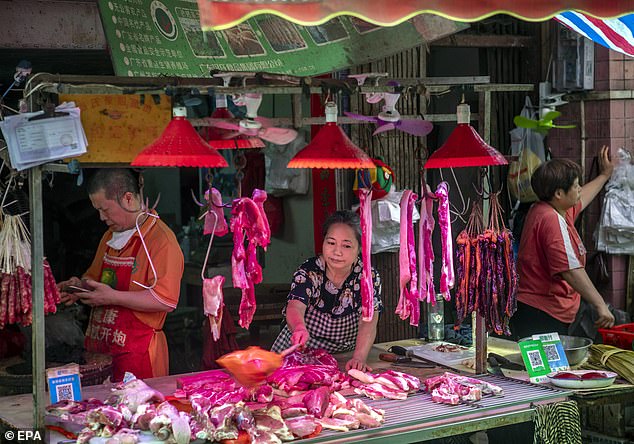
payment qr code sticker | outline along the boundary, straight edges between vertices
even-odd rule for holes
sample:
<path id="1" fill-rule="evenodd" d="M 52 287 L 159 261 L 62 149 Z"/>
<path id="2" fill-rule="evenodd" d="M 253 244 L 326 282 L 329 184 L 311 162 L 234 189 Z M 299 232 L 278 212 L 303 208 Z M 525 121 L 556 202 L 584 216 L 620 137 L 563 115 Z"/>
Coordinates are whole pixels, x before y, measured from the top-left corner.
<path id="1" fill-rule="evenodd" d="M 67 366 L 47 369 L 47 378 L 49 389 L 50 399 L 52 404 L 64 400 L 71 400 L 78 401 L 82 399 L 81 394 L 81 384 L 78 364 L 68 364 Z"/>
<path id="2" fill-rule="evenodd" d="M 548 361 L 559 361 L 561 358 L 557 348 L 554 344 L 544 344 L 543 347 L 547 357 Z"/>
<path id="3" fill-rule="evenodd" d="M 531 367 L 536 370 L 538 370 L 542 368 L 544 368 L 544 363 L 539 352 L 540 351 L 528 351 L 527 354 L 531 364 Z"/>
<path id="4" fill-rule="evenodd" d="M 526 340 L 524 341 L 520 341 L 518 345 L 531 382 L 538 383 L 548 381 L 546 376 L 551 370 L 550 364 L 545 351 L 540 340 Z"/>
<path id="5" fill-rule="evenodd" d="M 55 389 L 57 393 L 57 397 L 58 401 L 67 400 L 73 400 L 74 398 L 74 393 L 73 386 L 70 382 L 66 384 L 61 384 L 56 386 Z"/>

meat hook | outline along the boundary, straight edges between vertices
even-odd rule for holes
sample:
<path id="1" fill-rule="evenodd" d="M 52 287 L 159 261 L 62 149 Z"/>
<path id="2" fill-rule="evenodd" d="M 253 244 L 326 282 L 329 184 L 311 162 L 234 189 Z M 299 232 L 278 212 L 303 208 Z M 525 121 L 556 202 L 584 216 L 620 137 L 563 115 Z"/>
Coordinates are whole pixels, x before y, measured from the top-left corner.
<path id="1" fill-rule="evenodd" d="M 151 213 L 147 211 L 143 211 L 137 215 L 135 223 L 136 227 L 138 233 L 144 250 L 148 259 L 154 278 L 153 282 L 151 286 L 147 286 L 135 280 L 132 282 L 148 290 L 152 289 L 156 286 L 158 278 L 152 259 L 150 255 L 142 234 L 139 224 L 139 220 L 142 215 L 146 215 L 149 217 L 153 217 L 159 220 L 159 215 Z"/>
<path id="2" fill-rule="evenodd" d="M 207 268 L 207 265 L 209 256 L 217 225 L 218 220 L 218 216 L 216 213 L 212 213 L 215 219 L 214 222 L 213 229 L 210 235 L 210 239 L 208 245 L 205 258 L 201 272 L 201 277 L 204 282 L 205 279 L 205 272 Z M 206 213 L 205 215 L 202 216 L 206 216 Z"/>

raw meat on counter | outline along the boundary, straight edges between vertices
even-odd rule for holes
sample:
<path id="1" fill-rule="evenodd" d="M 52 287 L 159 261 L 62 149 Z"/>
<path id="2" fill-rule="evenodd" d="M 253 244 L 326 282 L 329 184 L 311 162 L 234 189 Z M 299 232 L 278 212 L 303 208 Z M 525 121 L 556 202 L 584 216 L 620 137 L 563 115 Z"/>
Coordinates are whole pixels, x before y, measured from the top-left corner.
<path id="1" fill-rule="evenodd" d="M 283 367 L 289 367 L 301 365 L 320 365 L 333 367 L 338 370 L 338 363 L 334 357 L 324 349 L 305 349 L 301 351 L 297 350 L 286 355 L 284 359 Z"/>
<path id="2" fill-rule="evenodd" d="M 63 402 L 47 407 L 47 417 L 56 419 L 55 424 L 73 424 L 78 433 L 77 442 L 86 444 L 93 438 L 109 438 L 114 443 L 137 443 L 142 434 L 150 434 L 156 439 L 171 443 L 184 444 L 196 439 L 212 441 L 239 440 L 253 444 L 271 444 L 318 435 L 324 428 L 343 431 L 359 428 L 379 427 L 384 421 L 384 411 L 370 407 L 360 399 L 348 399 L 336 390 L 349 386 L 349 377 L 340 371 L 333 357 L 323 350 L 309 350 L 304 357 L 292 353 L 281 368 L 271 375 L 264 384 L 247 388 L 223 371 L 217 370 L 181 377 L 177 381 L 180 387 L 169 400 L 140 380 L 117 384 L 105 402 L 90 400 L 79 402 Z M 406 392 L 419 388 L 419 379 L 397 372 L 387 372 L 381 375 L 366 375 L 378 386 Z M 172 402 L 180 406 L 187 406 L 187 412 L 178 410 Z M 303 361 L 317 364 L 300 365 Z"/>
<path id="3" fill-rule="evenodd" d="M 444 374 L 428 378 L 424 382 L 426 391 L 431 394 L 433 402 L 452 405 L 456 405 L 463 401 L 477 401 L 481 399 L 483 394 L 489 394 L 497 396 L 503 395 L 503 389 L 496 385 L 478 379 L 446 372 Z"/>
<path id="4" fill-rule="evenodd" d="M 420 387 L 420 380 L 414 376 L 392 370 L 379 374 L 366 373 L 355 369 L 349 369 L 348 374 L 354 379 L 352 383 L 357 394 L 362 394 L 374 400 L 385 398 L 399 400 L 407 399 L 408 394 L 418 391 Z"/>

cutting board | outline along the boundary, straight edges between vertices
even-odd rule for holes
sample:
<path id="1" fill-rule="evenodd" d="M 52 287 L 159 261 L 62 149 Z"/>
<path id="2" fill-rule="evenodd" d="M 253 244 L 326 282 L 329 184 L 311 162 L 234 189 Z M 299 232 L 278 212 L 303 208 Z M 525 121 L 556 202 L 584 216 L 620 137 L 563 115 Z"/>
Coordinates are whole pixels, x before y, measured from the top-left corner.
<path id="1" fill-rule="evenodd" d="M 416 355 L 440 364 L 451 366 L 461 364 L 464 360 L 472 358 L 475 356 L 475 350 L 471 348 L 454 352 L 443 352 L 437 351 L 434 349 L 440 345 L 455 346 L 455 344 L 444 342 L 436 342 L 415 346 L 405 347 L 409 350 L 413 351 Z"/>

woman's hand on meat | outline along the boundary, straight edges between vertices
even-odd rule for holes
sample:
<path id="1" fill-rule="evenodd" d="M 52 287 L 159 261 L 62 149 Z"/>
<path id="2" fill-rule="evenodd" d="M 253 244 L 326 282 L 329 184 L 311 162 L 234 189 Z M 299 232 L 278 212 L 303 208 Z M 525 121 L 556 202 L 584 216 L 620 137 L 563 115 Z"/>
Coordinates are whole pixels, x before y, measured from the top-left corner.
<path id="1" fill-rule="evenodd" d="M 347 370 L 354 369 L 359 370 L 364 372 L 371 371 L 372 371 L 372 368 L 368 366 L 364 359 L 363 360 L 353 357 L 346 364 L 345 369 Z"/>
<path id="2" fill-rule="evenodd" d="M 305 345 L 310 338 L 310 336 L 307 330 L 304 326 L 300 326 L 300 327 L 295 328 L 291 336 L 291 343 L 294 345 L 299 344 L 303 346 L 304 345 Z"/>
<path id="3" fill-rule="evenodd" d="M 96 306 L 109 305 L 113 304 L 113 292 L 115 291 L 109 285 L 89 279 L 84 281 L 85 286 L 92 289 L 90 292 L 82 292 L 78 295 L 82 303 L 91 306 Z"/>

